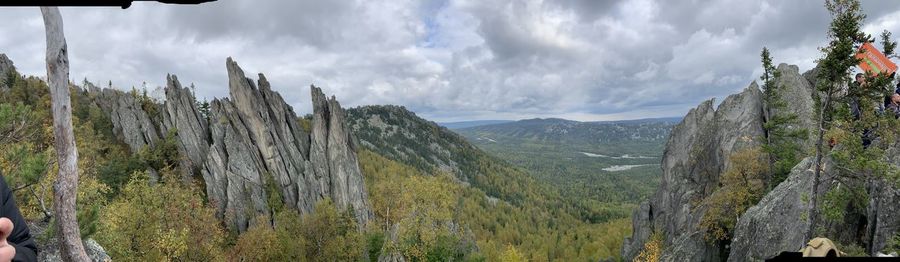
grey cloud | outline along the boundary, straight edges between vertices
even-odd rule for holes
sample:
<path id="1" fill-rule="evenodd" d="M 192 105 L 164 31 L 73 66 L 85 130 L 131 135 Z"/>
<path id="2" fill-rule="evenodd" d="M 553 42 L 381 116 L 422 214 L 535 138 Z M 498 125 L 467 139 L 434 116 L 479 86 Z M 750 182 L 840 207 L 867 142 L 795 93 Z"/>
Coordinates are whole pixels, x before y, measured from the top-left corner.
<path id="1" fill-rule="evenodd" d="M 399 104 L 434 120 L 452 120 L 562 116 L 590 120 L 669 116 L 678 116 L 705 99 L 725 96 L 743 88 L 759 76 L 758 52 L 764 45 L 772 49 L 776 61 L 801 64 L 801 70 L 809 69 L 818 54 L 815 48 L 824 44 L 829 18 L 820 1 L 736 1 L 730 0 L 696 1 L 631 0 L 621 1 L 565 0 L 506 0 L 286 1 L 223 0 L 199 6 L 175 6 L 141 3 L 126 10 L 114 8 L 63 8 L 72 64 L 72 77 L 77 81 L 84 77 L 104 85 L 108 79 L 121 88 L 139 87 L 145 80 L 151 88 L 163 84 L 165 73 L 175 73 L 185 83 L 195 82 L 199 97 L 220 97 L 228 95 L 224 64 L 225 57 L 233 56 L 249 74 L 263 72 L 278 92 L 301 114 L 309 111 L 308 85 L 313 83 L 338 97 L 347 106 L 371 104 Z M 0 35 L 17 36 L 0 38 L 0 52 L 7 53 L 24 73 L 43 75 L 43 33 L 39 12 L 35 9 L 0 9 L 0 15 L 10 22 L 0 25 Z M 887 25 L 900 8 L 886 1 L 865 1 L 863 7 L 869 15 L 868 21 Z"/>
<path id="2" fill-rule="evenodd" d="M 556 4 L 565 9 L 572 10 L 577 13 L 579 18 L 584 22 L 591 22 L 609 13 L 618 4 L 623 1 L 611 0 L 562 0 L 558 1 L 552 1 L 551 4 Z"/>

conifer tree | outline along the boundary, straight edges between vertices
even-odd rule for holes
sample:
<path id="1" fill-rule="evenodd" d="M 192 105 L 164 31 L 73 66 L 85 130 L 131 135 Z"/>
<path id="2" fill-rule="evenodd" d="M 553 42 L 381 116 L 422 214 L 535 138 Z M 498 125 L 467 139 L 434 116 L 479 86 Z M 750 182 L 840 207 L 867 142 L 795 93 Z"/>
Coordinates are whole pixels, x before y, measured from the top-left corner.
<path id="1" fill-rule="evenodd" d="M 856 57 L 858 45 L 868 39 L 861 31 L 861 26 L 865 16 L 861 10 L 860 2 L 856 0 L 829 0 L 824 3 L 833 18 L 828 33 L 829 45 L 820 49 L 826 56 L 819 61 L 820 71 L 817 77 L 817 88 L 824 97 L 819 101 L 818 124 L 819 129 L 817 133 L 814 175 L 810 201 L 809 227 L 806 238 L 811 238 L 816 227 L 818 218 L 817 209 L 817 194 L 823 167 L 822 162 L 826 149 L 824 143 L 825 131 L 830 128 L 834 107 L 835 97 L 842 88 L 845 83 L 849 82 L 851 70 L 859 61 Z"/>
<path id="2" fill-rule="evenodd" d="M 767 191 L 785 179 L 792 167 L 798 163 L 802 150 L 801 146 L 798 142 L 806 139 L 808 130 L 802 129 L 790 129 L 791 125 L 797 126 L 798 115 L 787 110 L 788 103 L 781 97 L 784 87 L 779 85 L 780 73 L 773 64 L 771 55 L 768 49 L 764 47 L 761 53 L 761 60 L 763 68 L 763 74 L 760 78 L 763 82 L 763 91 L 765 106 L 764 110 L 765 118 L 766 144 L 763 148 L 769 157 L 769 177 L 765 179 Z"/>
<path id="3" fill-rule="evenodd" d="M 884 30 L 881 35 L 881 42 L 883 49 L 883 54 L 888 57 L 896 57 L 898 56 L 894 53 L 897 46 L 897 42 L 895 41 L 891 41 L 891 32 L 887 30 Z"/>

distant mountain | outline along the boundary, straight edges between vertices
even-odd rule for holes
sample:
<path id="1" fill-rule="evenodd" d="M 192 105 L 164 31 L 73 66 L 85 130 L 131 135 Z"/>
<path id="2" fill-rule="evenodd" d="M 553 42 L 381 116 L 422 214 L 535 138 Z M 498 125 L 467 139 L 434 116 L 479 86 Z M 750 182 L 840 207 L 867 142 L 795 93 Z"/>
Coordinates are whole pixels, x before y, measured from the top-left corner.
<path id="1" fill-rule="evenodd" d="M 522 139 L 527 140 L 567 144 L 587 150 L 596 149 L 596 145 L 615 145 L 623 142 L 636 143 L 644 145 L 652 145 L 656 148 L 650 152 L 657 156 L 661 154 L 662 145 L 665 141 L 672 126 L 679 122 L 681 118 L 646 119 L 634 120 L 595 122 L 583 122 L 554 118 L 543 119 L 537 118 L 505 123 L 458 129 L 457 131 L 474 141 L 515 142 Z M 618 151 L 614 152 L 600 152 L 603 153 L 622 153 Z M 631 150 L 624 153 L 638 153 Z"/>
<path id="2" fill-rule="evenodd" d="M 484 153 L 467 142 L 465 138 L 433 122 L 420 118 L 404 107 L 391 105 L 374 105 L 347 109 L 347 119 L 351 130 L 356 136 L 362 146 L 389 158 L 428 172 L 439 170 L 453 174 L 461 180 L 467 181 L 475 175 L 477 169 L 474 159 Z"/>
<path id="3" fill-rule="evenodd" d="M 438 123 L 438 125 L 446 127 L 450 129 L 460 129 L 474 127 L 489 125 L 506 123 L 513 122 L 513 120 L 478 120 L 476 121 L 470 121 L 450 122 Z"/>
<path id="4" fill-rule="evenodd" d="M 626 120 L 604 121 L 589 121 L 592 123 L 641 123 L 664 122 L 672 122 L 677 123 L 682 121 L 684 117 L 665 117 L 663 118 L 652 118 L 634 119 Z"/>

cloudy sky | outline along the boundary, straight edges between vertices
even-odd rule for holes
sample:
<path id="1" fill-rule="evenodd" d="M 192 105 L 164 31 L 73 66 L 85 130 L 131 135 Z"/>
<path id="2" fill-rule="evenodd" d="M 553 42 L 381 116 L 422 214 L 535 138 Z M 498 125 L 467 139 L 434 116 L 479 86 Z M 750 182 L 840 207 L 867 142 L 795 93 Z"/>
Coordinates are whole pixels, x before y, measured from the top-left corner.
<path id="1" fill-rule="evenodd" d="M 137 2 L 130 8 L 62 8 L 71 65 L 71 78 L 79 83 L 83 79 L 124 88 L 164 85 L 166 73 L 176 74 L 184 84 L 195 83 L 197 96 L 209 99 L 228 96 L 225 58 L 231 56 L 251 75 L 261 71 L 299 114 L 310 113 L 309 84 L 320 86 L 347 106 L 374 104 L 401 104 L 428 119 L 438 121 L 556 117 L 587 121 L 679 116 L 705 99 L 722 98 L 745 87 L 760 74 L 758 53 L 764 45 L 772 49 L 776 61 L 799 65 L 802 71 L 809 70 L 820 55 L 816 48 L 824 45 L 829 18 L 822 1 L 726 0 L 695 1 L 637 0 L 613 1 L 591 0 L 543 0 L 305 1 L 294 0 L 276 1 L 222 0 L 197 6 L 182 6 Z M 0 53 L 6 53 L 24 74 L 43 76 L 45 39 L 40 12 L 37 8 L 0 8 Z M 868 33 L 888 29 L 900 36 L 900 6 L 892 1 L 863 1 Z"/>

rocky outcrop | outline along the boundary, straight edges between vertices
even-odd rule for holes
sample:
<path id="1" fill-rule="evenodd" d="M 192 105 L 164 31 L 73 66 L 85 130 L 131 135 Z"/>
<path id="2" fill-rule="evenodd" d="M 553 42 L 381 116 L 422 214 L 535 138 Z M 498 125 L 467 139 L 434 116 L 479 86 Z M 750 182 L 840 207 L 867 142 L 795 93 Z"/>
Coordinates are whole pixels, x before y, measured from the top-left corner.
<path id="1" fill-rule="evenodd" d="M 167 75 L 167 84 L 165 90 L 166 99 L 161 111 L 162 121 L 161 135 L 165 136 L 172 132 L 177 136 L 177 142 L 179 149 L 183 156 L 180 162 L 183 171 L 189 174 L 194 172 L 197 167 L 205 162 L 208 146 L 209 148 L 209 135 L 207 119 L 200 113 L 197 107 L 196 100 L 191 91 L 181 85 L 176 76 L 172 75 Z"/>
<path id="2" fill-rule="evenodd" d="M 667 143 L 662 162 L 663 175 L 660 187 L 650 200 L 635 211 L 633 218 L 634 234 L 623 243 L 623 257 L 630 260 L 638 253 L 653 231 L 664 232 L 666 249 L 663 254 L 663 259 L 669 261 L 710 261 L 722 258 L 725 254 L 720 254 L 721 247 L 705 242 L 698 230 L 698 225 L 706 209 L 699 202 L 718 188 L 719 175 L 730 165 L 728 158 L 732 153 L 743 148 L 759 145 L 764 140 L 762 102 L 762 95 L 757 85 L 753 83 L 741 93 L 727 97 L 717 109 L 713 109 L 713 100 L 708 100 L 690 111 L 681 123 L 674 127 Z"/>
<path id="3" fill-rule="evenodd" d="M 156 103 L 146 103 L 146 106 L 155 108 L 144 108 L 145 104 L 141 102 L 139 96 L 135 93 L 128 93 L 113 89 L 100 89 L 86 80 L 82 86 L 93 96 L 97 104 L 103 111 L 108 113 L 110 120 L 113 125 L 115 134 L 119 135 L 121 139 L 125 142 L 133 152 L 137 152 L 147 145 L 151 146 L 156 144 L 161 136 L 159 132 L 155 121 L 147 111 L 158 110 Z"/>
<path id="4" fill-rule="evenodd" d="M 633 212 L 633 235 L 625 239 L 622 254 L 625 259 L 632 259 L 654 231 L 665 234 L 663 261 L 708 261 L 726 259 L 730 261 L 757 261 L 773 257 L 783 251 L 796 251 L 803 247 L 808 239 L 811 191 L 814 174 L 814 162 L 811 157 L 805 159 L 793 168 L 787 179 L 765 195 L 756 205 L 739 215 L 731 240 L 711 244 L 703 240 L 703 233 L 698 231 L 699 221 L 705 212 L 702 202 L 717 186 L 719 175 L 729 167 L 727 156 L 741 148 L 757 145 L 764 141 L 762 112 L 768 105 L 760 99 L 756 86 L 752 86 L 740 94 L 731 96 L 714 111 L 711 101 L 707 101 L 689 112 L 682 122 L 674 128 L 668 141 L 662 163 L 663 175 L 660 188 L 650 199 Z M 816 236 L 824 236 L 843 244 L 853 244 L 866 247 L 870 255 L 883 250 L 900 228 L 900 219 L 896 214 L 900 209 L 900 191 L 894 181 L 886 178 L 870 178 L 850 180 L 840 180 L 840 172 L 826 156 L 817 195 L 821 201 L 827 192 L 848 183 L 855 188 L 865 188 L 869 203 L 861 204 L 850 201 L 845 207 L 830 207 L 844 210 L 842 221 L 831 221 L 820 216 L 816 231 Z M 811 152 L 815 143 L 812 131 L 817 130 L 816 91 L 815 86 L 816 68 L 800 75 L 798 67 L 782 64 L 778 68 L 781 99 L 789 105 L 783 109 L 770 108 L 772 116 L 796 115 L 797 122 L 788 126 L 789 130 L 806 130 L 810 136 L 799 141 L 806 152 Z M 896 168 L 900 168 L 900 148 L 895 141 L 886 151 L 885 160 Z"/>
<path id="5" fill-rule="evenodd" d="M 735 228 L 735 234 L 732 240 L 728 261 L 755 261 L 764 260 L 775 256 L 784 251 L 795 251 L 803 248 L 807 241 L 806 237 L 809 226 L 809 192 L 812 187 L 815 159 L 811 157 L 805 159 L 795 166 L 787 179 L 776 187 L 761 200 L 757 205 L 750 208 L 740 217 Z"/>
<path id="6" fill-rule="evenodd" d="M 728 261 L 753 261 L 766 259 L 776 256 L 782 251 L 795 251 L 803 247 L 809 239 L 805 239 L 809 226 L 808 216 L 811 210 L 809 200 L 814 174 L 814 157 L 808 157 L 795 166 L 788 178 L 770 192 L 757 204 L 741 215 L 735 228 Z M 892 237 L 896 236 L 900 227 L 900 219 L 896 215 L 900 210 L 900 190 L 894 182 L 884 178 L 877 178 L 869 181 L 865 186 L 869 199 L 862 213 L 852 206 L 844 207 L 844 219 L 840 221 L 830 221 L 820 218 L 822 228 L 817 231 L 817 235 L 824 236 L 843 244 L 856 244 L 867 247 L 867 252 L 871 255 L 884 250 Z M 818 193 L 820 199 L 829 191 L 840 185 L 835 182 L 839 172 L 833 168 L 834 163 L 825 158 Z M 900 163 L 893 160 L 895 149 L 889 149 L 885 159 L 896 168 Z"/>
<path id="7" fill-rule="evenodd" d="M 264 175 L 268 174 L 261 156 L 251 138 L 250 133 L 231 102 L 227 100 L 215 100 L 211 103 L 210 118 L 215 120 L 211 125 L 211 144 L 201 172 L 207 187 L 207 194 L 210 200 L 217 208 L 217 214 L 220 218 L 224 218 L 228 223 L 242 232 L 257 214 L 269 214 L 270 209 L 267 202 L 267 193 L 265 189 L 266 181 Z"/>
<path id="8" fill-rule="evenodd" d="M 327 106 L 319 104 L 324 96 L 320 90 L 313 86 L 312 95 L 320 98 L 313 99 L 315 108 L 327 108 L 327 129 L 323 130 L 321 125 L 313 122 L 313 143 L 319 145 L 326 143 L 326 155 L 330 177 L 330 192 L 333 200 L 340 205 L 349 205 L 360 211 L 357 207 L 361 208 L 363 203 L 357 200 L 366 198 L 363 186 L 364 184 L 355 151 L 355 147 L 345 120 L 345 113 L 334 97 L 327 101 Z M 313 150 L 320 150 L 322 146 L 316 146 Z M 326 141 L 319 141 L 322 137 L 326 137 Z M 314 112 L 314 120 L 318 118 Z M 310 152 L 318 155 L 318 152 Z"/>
<path id="9" fill-rule="evenodd" d="M 884 179 L 873 180 L 868 187 L 870 197 L 866 212 L 867 218 L 867 230 L 865 238 L 863 241 L 869 244 L 868 252 L 873 255 L 878 252 L 885 250 L 893 237 L 895 237 L 900 230 L 900 196 L 900 189 L 896 184 Z"/>
<path id="10" fill-rule="evenodd" d="M 15 72 L 15 68 L 12 61 L 4 54 L 0 53 L 0 89 L 4 89 L 8 88 L 11 83 L 6 83 L 7 79 L 7 75 L 12 72 Z"/>
<path id="11" fill-rule="evenodd" d="M 311 87 L 314 114 L 310 133 L 300 128 L 296 114 L 277 92 L 273 91 L 264 75 L 259 74 L 259 80 L 255 82 L 245 76 L 243 70 L 229 57 L 225 63 L 229 79 L 230 98 L 216 99 L 211 102 L 208 113 L 201 111 L 191 91 L 180 84 L 176 76 L 167 76 L 166 97 L 162 105 L 138 103 L 133 96 L 116 90 L 88 88 L 88 92 L 97 92 L 97 102 L 111 117 L 116 125 L 115 133 L 121 135 L 134 152 L 157 141 L 170 133 L 174 134 L 181 155 L 180 168 L 185 174 L 185 180 L 202 176 L 209 200 L 217 208 L 217 214 L 230 228 L 243 232 L 258 215 L 271 215 L 270 194 L 277 194 L 285 206 L 295 208 L 302 213 L 312 212 L 315 203 L 329 197 L 341 208 L 352 208 L 359 224 L 364 225 L 372 215 L 353 140 L 345 122 L 345 112 L 334 98 L 327 99 L 319 88 Z"/>
<path id="12" fill-rule="evenodd" d="M 775 84 L 780 87 L 780 99 L 786 103 L 786 108 L 780 110 L 776 108 L 771 108 L 770 113 L 774 116 L 781 116 L 786 117 L 791 115 L 796 116 L 795 122 L 788 124 L 786 127 L 788 131 L 802 130 L 808 134 L 806 138 L 795 142 L 802 146 L 803 151 L 807 152 L 813 149 L 815 140 L 814 131 L 817 130 L 817 113 L 815 106 L 814 93 L 816 93 L 815 87 L 810 83 L 806 77 L 800 75 L 799 68 L 795 65 L 780 64 L 777 69 L 780 74 L 779 81 Z"/>

